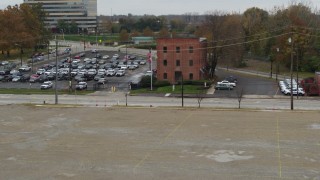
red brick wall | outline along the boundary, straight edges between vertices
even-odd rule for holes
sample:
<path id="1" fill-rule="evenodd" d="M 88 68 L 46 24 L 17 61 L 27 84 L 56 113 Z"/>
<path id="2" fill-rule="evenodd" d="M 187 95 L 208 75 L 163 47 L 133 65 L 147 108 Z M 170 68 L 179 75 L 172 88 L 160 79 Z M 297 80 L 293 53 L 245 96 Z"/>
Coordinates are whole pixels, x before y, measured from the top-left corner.
<path id="1" fill-rule="evenodd" d="M 193 80 L 197 80 L 204 79 L 200 69 L 205 66 L 207 50 L 206 49 L 206 42 L 204 41 L 200 42 L 200 39 L 196 38 L 158 38 L 157 41 L 157 76 L 158 80 L 167 80 L 173 84 L 181 80 L 176 80 L 175 72 L 179 71 L 182 72 L 184 80 L 190 80 L 189 74 L 192 73 L 193 75 Z M 163 53 L 163 47 L 167 47 L 167 53 Z M 176 53 L 176 47 L 180 47 L 180 53 Z M 193 47 L 193 53 L 189 53 L 189 47 Z M 176 60 L 180 60 L 180 66 L 176 66 Z M 193 60 L 193 66 L 189 66 L 189 60 Z M 167 60 L 167 66 L 164 66 L 163 60 Z M 164 73 L 167 73 L 167 79 L 164 79 Z"/>

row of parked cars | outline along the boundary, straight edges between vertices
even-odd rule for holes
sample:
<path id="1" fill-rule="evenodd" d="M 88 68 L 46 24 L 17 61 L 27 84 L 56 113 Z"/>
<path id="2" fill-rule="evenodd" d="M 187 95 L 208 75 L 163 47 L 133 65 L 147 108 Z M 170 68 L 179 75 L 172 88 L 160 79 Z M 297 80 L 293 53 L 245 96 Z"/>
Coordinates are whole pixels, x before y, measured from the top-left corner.
<path id="1" fill-rule="evenodd" d="M 304 96 L 305 94 L 305 92 L 299 85 L 294 78 L 293 80 L 292 78 L 292 85 L 291 83 L 291 79 L 286 79 L 282 81 L 279 81 L 279 87 L 281 91 L 284 95 L 291 95 L 291 85 L 292 87 L 292 95 Z"/>

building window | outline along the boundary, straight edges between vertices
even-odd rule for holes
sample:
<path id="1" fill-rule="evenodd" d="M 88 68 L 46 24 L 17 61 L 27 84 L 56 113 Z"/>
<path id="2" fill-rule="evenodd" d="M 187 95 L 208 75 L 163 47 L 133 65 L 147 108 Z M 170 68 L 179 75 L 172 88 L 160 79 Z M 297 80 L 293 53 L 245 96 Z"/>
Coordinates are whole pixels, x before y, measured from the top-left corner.
<path id="1" fill-rule="evenodd" d="M 193 80 L 193 73 L 190 73 L 189 76 L 189 80 Z"/>
<path id="2" fill-rule="evenodd" d="M 176 47 L 176 53 L 180 53 L 180 47 Z"/>
<path id="3" fill-rule="evenodd" d="M 165 45 L 163 48 L 163 53 L 167 53 L 167 47 Z"/>
<path id="4" fill-rule="evenodd" d="M 163 60 L 163 65 L 166 66 L 167 66 L 167 60 Z"/>
<path id="5" fill-rule="evenodd" d="M 163 75 L 163 79 L 167 79 L 167 73 L 164 73 Z"/>
<path id="6" fill-rule="evenodd" d="M 193 60 L 189 60 L 189 66 L 193 66 Z"/>
<path id="7" fill-rule="evenodd" d="M 189 53 L 193 53 L 193 47 L 191 45 L 189 48 Z"/>
<path id="8" fill-rule="evenodd" d="M 180 60 L 176 60 L 176 66 L 180 66 Z"/>

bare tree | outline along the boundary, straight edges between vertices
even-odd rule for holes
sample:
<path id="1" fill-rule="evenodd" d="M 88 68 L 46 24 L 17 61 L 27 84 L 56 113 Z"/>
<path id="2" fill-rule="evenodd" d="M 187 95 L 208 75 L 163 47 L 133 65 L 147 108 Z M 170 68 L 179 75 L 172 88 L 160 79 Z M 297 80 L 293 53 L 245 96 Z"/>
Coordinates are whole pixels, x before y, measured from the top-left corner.
<path id="1" fill-rule="evenodd" d="M 240 110 L 241 106 L 241 102 L 244 94 L 244 90 L 242 87 L 240 90 L 239 88 L 236 92 L 238 101 L 238 107 Z"/>
<path id="2" fill-rule="evenodd" d="M 196 95 L 198 104 L 198 108 L 202 107 L 201 106 L 201 103 L 205 96 L 204 92 L 206 91 L 203 90 L 199 90 Z"/>

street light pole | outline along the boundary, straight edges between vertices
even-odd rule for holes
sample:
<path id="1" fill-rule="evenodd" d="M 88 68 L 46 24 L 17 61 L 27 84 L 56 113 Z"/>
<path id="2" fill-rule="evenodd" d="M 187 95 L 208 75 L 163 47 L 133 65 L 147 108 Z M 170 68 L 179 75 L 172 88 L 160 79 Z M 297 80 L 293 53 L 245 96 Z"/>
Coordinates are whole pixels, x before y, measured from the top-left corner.
<path id="1" fill-rule="evenodd" d="M 22 56 L 23 50 L 21 44 L 20 46 L 20 62 L 21 60 L 20 66 L 22 66 Z"/>
<path id="2" fill-rule="evenodd" d="M 276 61 L 277 66 L 276 69 L 276 81 L 278 81 L 279 65 L 279 63 L 277 59 Z M 277 50 L 278 55 L 280 50 L 278 47 Z"/>
<path id="3" fill-rule="evenodd" d="M 57 84 L 58 70 L 58 43 L 57 38 L 55 35 L 56 50 L 56 57 L 55 61 L 56 59 L 55 72 L 56 70 L 55 79 L 55 104 L 58 104 L 58 99 L 57 88 Z"/>
<path id="4" fill-rule="evenodd" d="M 292 34 L 291 36 L 288 40 L 290 44 L 291 42 L 291 58 L 290 73 L 290 79 L 291 77 L 290 81 L 291 85 L 290 86 L 291 102 L 291 109 L 292 111 L 294 109 L 293 104 L 293 46 L 294 48 L 293 43 L 294 43 L 293 41 Z"/>

